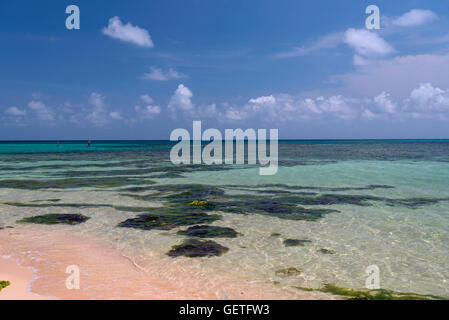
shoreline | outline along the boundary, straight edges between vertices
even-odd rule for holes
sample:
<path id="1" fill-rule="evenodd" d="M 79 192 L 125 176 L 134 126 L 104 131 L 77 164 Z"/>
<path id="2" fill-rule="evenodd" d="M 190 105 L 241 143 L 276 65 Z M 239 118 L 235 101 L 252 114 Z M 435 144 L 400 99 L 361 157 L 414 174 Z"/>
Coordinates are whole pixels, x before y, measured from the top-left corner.
<path id="1" fill-rule="evenodd" d="M 15 227 L 17 228 L 0 230 L 0 280 L 8 280 L 12 284 L 0 291 L 0 299 L 74 299 L 78 300 L 91 299 L 107 300 L 112 299 L 175 300 L 187 300 L 205 299 L 209 300 L 230 299 L 234 300 L 261 299 L 275 300 L 316 299 L 332 299 L 333 297 L 322 293 L 306 292 L 277 286 L 267 281 L 257 281 L 237 277 L 233 274 L 212 274 L 208 269 L 198 278 L 192 279 L 187 269 L 175 263 L 170 265 L 159 259 L 153 258 L 146 263 L 144 270 L 111 246 L 85 236 L 81 236 L 69 231 L 56 231 L 49 228 L 30 227 Z M 80 272 L 80 289 L 70 289 L 66 288 L 66 280 L 71 274 L 66 272 L 67 266 L 78 265 Z"/>

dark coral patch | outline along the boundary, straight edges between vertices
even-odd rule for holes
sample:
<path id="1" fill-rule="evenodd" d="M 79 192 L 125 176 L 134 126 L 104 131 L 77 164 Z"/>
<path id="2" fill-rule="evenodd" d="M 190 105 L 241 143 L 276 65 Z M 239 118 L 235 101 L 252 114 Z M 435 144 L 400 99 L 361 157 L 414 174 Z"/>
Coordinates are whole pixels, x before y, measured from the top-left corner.
<path id="1" fill-rule="evenodd" d="M 234 229 L 225 227 L 215 226 L 201 225 L 197 225 L 188 228 L 187 230 L 178 231 L 177 234 L 180 235 L 184 235 L 193 237 L 206 238 L 234 238 L 239 235 Z"/>
<path id="2" fill-rule="evenodd" d="M 335 254 L 335 251 L 331 249 L 328 249 L 322 248 L 318 250 L 319 253 L 326 254 Z"/>
<path id="3" fill-rule="evenodd" d="M 185 256 L 186 257 L 204 257 L 219 256 L 227 252 L 229 249 L 213 241 L 209 240 L 186 239 L 182 244 L 173 246 L 171 250 L 167 254 L 168 256 L 173 257 Z"/>
<path id="4" fill-rule="evenodd" d="M 205 223 L 210 223 L 220 219 L 222 217 L 218 215 L 210 215 L 203 213 L 187 213 L 185 214 L 165 214 L 144 214 L 140 215 L 135 218 L 131 218 L 124 221 L 118 224 L 118 227 L 137 228 L 135 229 L 150 230 L 154 229 L 163 230 L 169 230 L 175 228 L 179 226 L 190 225 Z"/>
<path id="5" fill-rule="evenodd" d="M 308 240 L 290 239 L 285 239 L 283 242 L 283 243 L 286 247 L 297 246 L 304 246 L 305 243 L 309 243 L 312 241 Z"/>
<path id="6" fill-rule="evenodd" d="M 24 223 L 45 224 L 63 224 L 74 225 L 82 223 L 86 221 L 91 218 L 80 214 L 49 214 L 45 215 L 37 216 L 22 218 L 24 219 L 17 221 L 20 223 Z"/>

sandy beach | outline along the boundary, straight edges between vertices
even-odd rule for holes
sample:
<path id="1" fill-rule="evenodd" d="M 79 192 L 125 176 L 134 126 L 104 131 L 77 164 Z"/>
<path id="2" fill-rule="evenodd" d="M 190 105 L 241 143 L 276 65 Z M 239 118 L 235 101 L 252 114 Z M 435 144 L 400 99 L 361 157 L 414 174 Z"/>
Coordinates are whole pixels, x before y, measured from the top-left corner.
<path id="1" fill-rule="evenodd" d="M 268 282 L 254 281 L 232 277 L 228 275 L 220 275 L 220 278 L 214 278 L 215 285 L 210 285 L 211 279 L 191 279 L 184 269 L 172 270 L 176 277 L 171 279 L 167 277 L 167 266 L 155 260 L 144 271 L 113 248 L 83 236 L 34 228 L 15 228 L 0 230 L 0 279 L 9 280 L 12 284 L 0 292 L 0 299 L 312 299 L 329 298 L 323 294 L 304 292 L 278 287 Z M 65 272 L 68 265 L 77 265 L 80 270 L 80 289 L 70 289 L 66 288 L 66 279 L 71 275 Z M 179 282 L 179 278 L 186 281 Z"/>

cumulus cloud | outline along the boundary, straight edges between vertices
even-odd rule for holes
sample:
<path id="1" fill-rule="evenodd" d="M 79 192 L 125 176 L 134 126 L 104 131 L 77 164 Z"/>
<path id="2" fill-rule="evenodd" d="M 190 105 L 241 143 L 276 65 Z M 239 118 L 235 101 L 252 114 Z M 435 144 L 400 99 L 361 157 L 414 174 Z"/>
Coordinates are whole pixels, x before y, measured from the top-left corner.
<path id="1" fill-rule="evenodd" d="M 29 102 L 28 107 L 35 112 L 38 118 L 43 121 L 50 121 L 54 120 L 54 116 L 53 111 L 42 102 L 40 101 L 36 101 L 32 100 L 34 101 Z"/>
<path id="2" fill-rule="evenodd" d="M 413 9 L 402 15 L 392 20 L 392 24 L 396 26 L 407 27 L 424 25 L 438 19 L 438 15 L 431 10 Z"/>
<path id="3" fill-rule="evenodd" d="M 186 75 L 173 69 L 174 68 L 169 68 L 165 73 L 162 69 L 155 67 L 150 67 L 150 72 L 144 74 L 142 78 L 147 79 L 159 81 L 166 81 L 172 79 L 178 79 L 187 77 Z"/>
<path id="4" fill-rule="evenodd" d="M 103 28 L 102 32 L 106 35 L 113 38 L 118 39 L 122 41 L 132 43 L 142 47 L 147 47 L 151 48 L 154 47 L 151 37 L 148 31 L 137 26 L 133 26 L 131 23 L 123 24 L 118 16 L 116 16 L 109 19 L 109 23 L 107 27 Z"/>
<path id="5" fill-rule="evenodd" d="M 157 105 L 154 104 L 154 100 L 147 94 L 145 94 L 140 96 L 141 103 L 142 102 L 146 104 L 144 107 L 139 104 L 135 106 L 135 110 L 140 118 L 143 119 L 151 119 L 155 116 L 161 113 L 161 108 Z"/>
<path id="6" fill-rule="evenodd" d="M 411 92 L 410 97 L 411 105 L 415 107 L 416 110 L 424 111 L 449 112 L 449 91 L 438 88 L 429 83 L 422 83 Z"/>
<path id="7" fill-rule="evenodd" d="M 168 109 L 172 112 L 171 116 L 176 117 L 177 112 L 191 113 L 195 111 L 194 106 L 192 102 L 192 97 L 193 95 L 191 90 L 187 87 L 182 84 L 180 84 L 172 96 L 170 100 L 168 105 Z"/>
<path id="8" fill-rule="evenodd" d="M 14 116 L 24 116 L 26 113 L 26 111 L 18 108 L 14 106 L 7 108 L 5 111 L 6 114 Z"/>
<path id="9" fill-rule="evenodd" d="M 161 110 L 161 109 L 159 106 L 155 105 L 149 105 L 142 107 L 138 105 L 135 107 L 135 111 L 139 114 L 139 117 L 146 119 L 151 119 L 156 115 L 160 114 Z"/>
<path id="10" fill-rule="evenodd" d="M 378 95 L 379 96 L 374 97 L 373 101 L 376 106 L 384 112 L 391 114 L 395 113 L 397 108 L 397 105 L 391 100 L 391 96 L 389 93 L 383 92 Z"/>

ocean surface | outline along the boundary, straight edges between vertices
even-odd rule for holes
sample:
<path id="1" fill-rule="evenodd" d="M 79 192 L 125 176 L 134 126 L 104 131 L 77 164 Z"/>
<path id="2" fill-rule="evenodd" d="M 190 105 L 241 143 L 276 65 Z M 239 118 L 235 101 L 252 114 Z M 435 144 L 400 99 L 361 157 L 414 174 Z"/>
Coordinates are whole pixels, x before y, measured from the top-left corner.
<path id="1" fill-rule="evenodd" d="M 449 140 L 284 140 L 279 142 L 279 170 L 274 176 L 260 176 L 258 165 L 173 165 L 168 156 L 173 143 L 166 141 L 93 141 L 88 149 L 86 141 L 61 141 L 59 147 L 53 142 L 0 142 L 0 226 L 18 226 L 21 219 L 51 213 L 80 214 L 90 218 L 85 222 L 71 226 L 51 225 L 42 226 L 43 232 L 48 228 L 67 228 L 111 243 L 141 267 L 145 268 L 145 257 L 155 257 L 188 269 L 200 279 L 206 269 L 240 274 L 253 279 L 270 281 L 279 286 L 317 288 L 330 284 L 352 288 L 364 288 L 368 274 L 364 272 L 368 266 L 378 265 L 381 288 L 449 297 Z M 221 256 L 203 257 L 174 256 L 172 247 L 194 236 L 182 232 L 196 225 L 218 226 L 233 229 L 235 234 L 224 228 L 227 237 L 204 236 L 201 241 L 213 241 L 212 252 L 223 248 Z M 194 205 L 191 201 L 206 201 L 207 205 Z"/>

